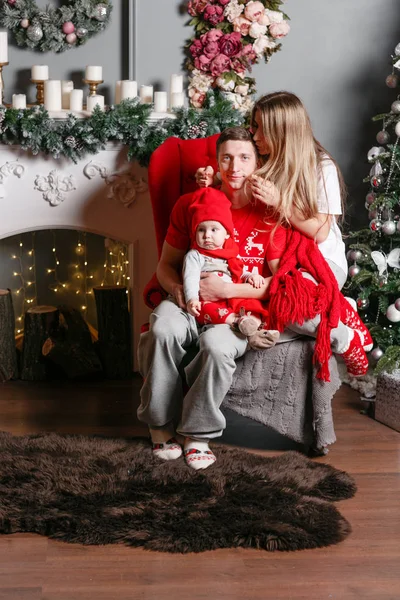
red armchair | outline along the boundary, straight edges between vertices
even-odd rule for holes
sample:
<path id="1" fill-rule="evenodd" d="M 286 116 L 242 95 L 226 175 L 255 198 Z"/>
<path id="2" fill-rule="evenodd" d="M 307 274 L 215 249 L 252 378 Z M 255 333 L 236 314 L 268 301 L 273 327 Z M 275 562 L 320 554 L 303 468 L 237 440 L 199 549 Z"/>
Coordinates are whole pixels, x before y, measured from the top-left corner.
<path id="1" fill-rule="evenodd" d="M 315 448 L 322 448 L 335 441 L 331 408 L 331 399 L 341 384 L 334 355 L 329 362 L 331 382 L 326 383 L 316 379 L 312 363 L 314 342 L 306 337 L 277 345 L 269 350 L 255 351 L 251 350 L 238 360 L 233 384 L 224 401 L 223 406 L 272 428 L 293 440 Z M 217 171 L 216 150 L 217 135 L 208 138 L 189 140 L 169 138 L 153 152 L 149 166 L 149 188 L 152 205 L 158 252 L 159 257 L 168 226 L 171 209 L 180 195 L 196 189 L 195 175 L 197 168 L 211 165 Z M 144 302 L 151 308 L 155 308 L 166 295 L 154 276 L 144 290 Z"/>

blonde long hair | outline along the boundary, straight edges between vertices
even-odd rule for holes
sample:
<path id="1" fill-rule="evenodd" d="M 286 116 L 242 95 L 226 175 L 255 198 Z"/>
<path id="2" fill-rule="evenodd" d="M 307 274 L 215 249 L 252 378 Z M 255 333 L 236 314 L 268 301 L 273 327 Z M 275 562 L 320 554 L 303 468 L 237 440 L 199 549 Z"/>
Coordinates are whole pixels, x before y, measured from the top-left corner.
<path id="1" fill-rule="evenodd" d="M 295 95 L 289 92 L 281 91 L 262 96 L 254 105 L 251 120 L 251 127 L 256 129 L 255 115 L 258 114 L 262 124 L 263 136 L 268 144 L 270 152 L 265 164 L 255 172 L 264 179 L 272 181 L 280 192 L 280 201 L 277 207 L 275 216 L 280 223 L 285 222 L 289 224 L 289 218 L 294 206 L 305 220 L 315 217 L 318 212 L 317 197 L 318 178 L 322 172 L 322 162 L 328 158 L 334 163 L 337 169 L 341 190 L 342 206 L 346 195 L 344 181 L 337 163 L 314 137 L 309 116 L 301 100 Z"/>

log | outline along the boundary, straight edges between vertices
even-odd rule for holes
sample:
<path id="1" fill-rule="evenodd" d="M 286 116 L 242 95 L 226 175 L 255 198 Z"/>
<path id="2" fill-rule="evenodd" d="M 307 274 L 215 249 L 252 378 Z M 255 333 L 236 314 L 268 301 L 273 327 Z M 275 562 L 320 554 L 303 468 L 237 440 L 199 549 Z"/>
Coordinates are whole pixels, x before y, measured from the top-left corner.
<path id="1" fill-rule="evenodd" d="M 11 290 L 5 290 L 1 289 L 0 292 L 0 382 L 4 382 L 18 377 L 18 372 L 17 357 L 15 339 L 15 318 Z"/>
<path id="2" fill-rule="evenodd" d="M 60 315 L 58 330 L 44 342 L 42 349 L 43 356 L 61 368 L 64 373 L 68 378 L 76 380 L 91 379 L 100 377 L 103 373 L 102 365 L 92 342 L 92 337 L 88 325 L 81 314 L 78 310 L 65 307 L 59 307 Z"/>
<path id="3" fill-rule="evenodd" d="M 132 377 L 131 332 L 128 302 L 127 288 L 122 286 L 99 286 L 93 288 L 96 303 L 98 326 L 98 342 L 96 344 L 103 367 L 105 375 L 108 379 L 128 379 Z"/>
<path id="4" fill-rule="evenodd" d="M 42 348 L 44 343 L 47 338 L 52 336 L 57 331 L 59 320 L 59 312 L 57 308 L 53 306 L 46 306 L 42 305 L 28 309 L 25 314 L 24 325 L 24 338 L 21 362 L 21 379 L 29 381 L 39 381 L 47 378 L 48 371 L 48 367 L 42 353 Z"/>

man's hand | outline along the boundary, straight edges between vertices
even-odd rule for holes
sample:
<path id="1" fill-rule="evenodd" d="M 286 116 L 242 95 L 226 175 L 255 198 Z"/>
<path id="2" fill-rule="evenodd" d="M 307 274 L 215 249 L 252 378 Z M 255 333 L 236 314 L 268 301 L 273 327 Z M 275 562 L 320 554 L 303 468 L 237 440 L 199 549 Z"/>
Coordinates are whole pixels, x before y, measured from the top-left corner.
<path id="1" fill-rule="evenodd" d="M 172 295 L 175 299 L 179 307 L 185 310 L 186 310 L 186 304 L 183 291 L 183 285 L 181 284 L 175 284 L 172 290 Z"/>
<path id="2" fill-rule="evenodd" d="M 199 168 L 196 173 L 195 177 L 197 185 L 201 188 L 208 187 L 213 185 L 214 177 L 214 170 L 212 166 L 206 166 L 208 167 Z"/>
<path id="3" fill-rule="evenodd" d="M 227 298 L 226 293 L 225 282 L 218 277 L 211 273 L 202 273 L 200 281 L 200 295 L 203 301 L 212 302 L 222 299 Z"/>
<path id="4" fill-rule="evenodd" d="M 262 276 L 258 274 L 251 274 L 246 280 L 246 282 L 250 283 L 253 287 L 258 289 L 263 285 L 265 284 L 265 278 Z"/>
<path id="5" fill-rule="evenodd" d="M 265 180 L 261 177 L 254 175 L 250 179 L 251 189 L 253 197 L 263 203 L 270 206 L 277 207 L 279 203 L 280 197 L 279 191 L 276 187 L 271 181 Z"/>
<path id="6" fill-rule="evenodd" d="M 189 301 L 186 305 L 187 312 L 191 315 L 195 317 L 200 317 L 201 303 L 198 299 L 194 298 Z"/>

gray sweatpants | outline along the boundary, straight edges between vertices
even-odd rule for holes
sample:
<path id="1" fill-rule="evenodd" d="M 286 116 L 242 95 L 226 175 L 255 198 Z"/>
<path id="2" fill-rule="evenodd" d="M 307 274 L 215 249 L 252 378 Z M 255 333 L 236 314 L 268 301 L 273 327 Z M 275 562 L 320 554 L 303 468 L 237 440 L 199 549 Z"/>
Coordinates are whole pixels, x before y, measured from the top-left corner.
<path id="1" fill-rule="evenodd" d="M 138 350 L 139 370 L 144 379 L 141 391 L 141 403 L 137 412 L 138 418 L 152 428 L 161 428 L 172 422 L 178 423 L 176 431 L 185 436 L 197 439 L 209 439 L 219 437 L 227 424 L 220 408 L 223 400 L 231 385 L 236 366 L 235 361 L 247 351 L 247 341 L 245 337 L 233 331 L 230 326 L 225 324 L 211 325 L 199 330 L 194 317 L 178 307 L 173 300 L 164 300 L 150 316 L 150 330 L 141 335 Z M 280 342 L 289 341 L 303 335 L 315 337 L 320 318 L 318 316 L 314 319 L 306 322 L 301 326 L 293 324 L 281 335 Z M 334 352 L 340 351 L 349 341 L 348 329 L 340 322 L 338 328 L 332 330 L 331 343 Z M 190 388 L 184 397 L 180 365 L 191 346 L 199 351 L 185 369 L 186 380 Z M 347 276 L 336 274 L 341 289 Z M 305 272 L 304 277 L 313 278 Z"/>
<path id="2" fill-rule="evenodd" d="M 236 368 L 235 360 L 245 353 L 247 346 L 247 338 L 233 331 L 229 325 L 221 324 L 208 326 L 199 332 L 195 319 L 176 305 L 172 300 L 165 300 L 155 310 L 150 317 L 150 330 L 141 335 L 138 349 L 139 369 L 144 381 L 141 391 L 141 402 L 137 413 L 139 420 L 143 421 L 153 428 L 162 427 L 173 421 L 178 424 L 176 430 L 179 434 L 197 439 L 209 439 L 219 437 L 226 425 L 226 421 L 220 409 L 223 400 L 231 385 L 234 372 Z M 185 369 L 186 380 L 190 388 L 184 397 L 181 377 L 179 367 L 189 347 L 194 344 L 198 347 L 198 353 Z"/>

